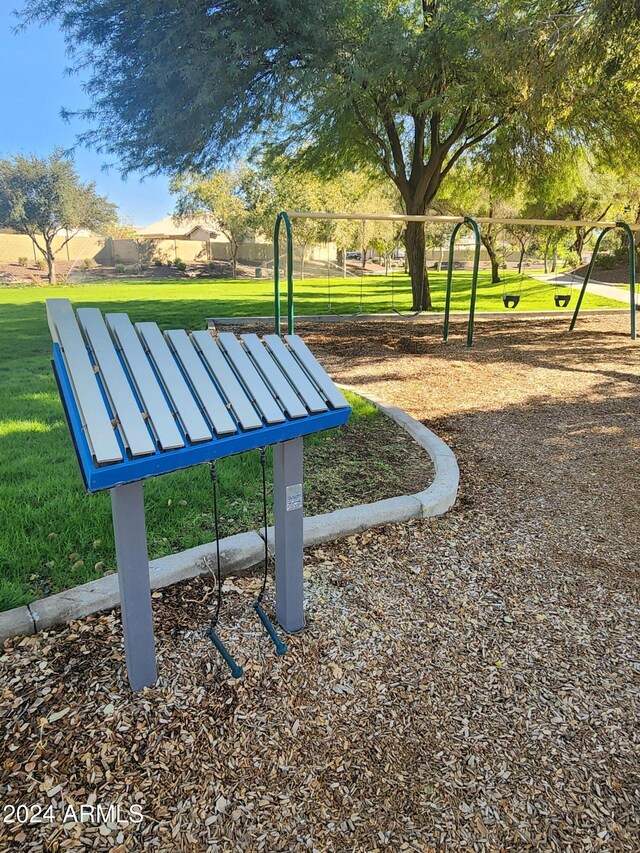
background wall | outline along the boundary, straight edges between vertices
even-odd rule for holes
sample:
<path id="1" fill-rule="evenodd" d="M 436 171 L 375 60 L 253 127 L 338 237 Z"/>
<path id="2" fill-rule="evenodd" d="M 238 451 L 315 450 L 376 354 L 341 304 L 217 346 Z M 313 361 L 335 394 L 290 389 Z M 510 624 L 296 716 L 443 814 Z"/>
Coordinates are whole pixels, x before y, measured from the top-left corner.
<path id="1" fill-rule="evenodd" d="M 44 257 L 36 248 L 34 256 L 34 247 L 30 238 L 25 235 L 0 233 L 0 263 L 17 264 L 19 256 L 28 258 L 30 265 L 35 259 Z M 74 237 L 69 241 L 68 246 L 61 250 L 57 257 L 62 260 L 77 260 L 81 262 L 86 258 L 93 258 L 103 247 L 104 239 L 95 235 Z M 64 241 L 65 236 L 54 238 L 54 249 L 58 249 Z"/>

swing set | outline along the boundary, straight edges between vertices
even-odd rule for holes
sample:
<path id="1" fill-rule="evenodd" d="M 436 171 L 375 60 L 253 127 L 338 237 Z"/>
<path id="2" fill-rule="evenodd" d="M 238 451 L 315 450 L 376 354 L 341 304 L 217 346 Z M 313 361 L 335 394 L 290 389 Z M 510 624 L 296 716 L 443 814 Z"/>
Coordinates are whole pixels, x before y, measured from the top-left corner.
<path id="1" fill-rule="evenodd" d="M 327 309 L 329 313 L 335 316 L 349 316 L 356 317 L 364 314 L 363 297 L 364 271 L 361 267 L 359 278 L 359 303 L 357 311 L 348 314 L 344 314 L 333 310 L 332 297 L 331 263 L 330 254 L 330 242 L 327 237 Z M 361 224 L 362 233 L 361 242 L 366 258 L 365 225 L 364 219 Z"/>
<path id="2" fill-rule="evenodd" d="M 569 228 L 584 227 L 600 230 L 586 274 L 583 280 L 568 331 L 574 329 L 603 237 L 612 230 L 622 230 L 627 237 L 629 253 L 630 338 L 636 340 L 635 268 L 636 232 L 640 231 L 640 225 L 631 226 L 621 221 L 607 222 L 456 216 L 344 213 L 298 211 L 292 212 L 282 211 L 277 215 L 274 227 L 274 320 L 276 332 L 280 333 L 282 324 L 280 274 L 280 232 L 284 225 L 286 242 L 287 314 L 288 334 L 293 334 L 294 326 L 293 233 L 292 219 L 357 220 L 362 223 L 363 233 L 366 221 L 386 221 L 394 223 L 417 222 L 447 224 L 453 225 L 449 246 L 443 332 L 443 340 L 448 340 L 450 321 L 455 243 L 461 228 L 465 225 L 472 230 L 474 238 L 474 253 L 467 330 L 467 346 L 472 347 L 473 340 L 481 245 L 481 226 L 489 224 Z M 505 309 L 514 309 L 520 304 L 523 284 L 526 274 L 523 270 L 515 280 L 504 280 L 502 299 Z M 567 308 L 571 301 L 573 286 L 559 281 L 557 274 L 554 281 L 553 305 L 557 308 Z M 328 311 L 335 316 L 347 318 L 363 315 L 363 271 L 360 276 L 359 303 L 358 310 L 351 314 L 340 314 L 334 311 L 332 304 L 329 253 L 328 248 Z M 395 306 L 395 277 L 392 269 L 391 282 L 391 309 L 395 315 L 408 319 L 416 318 L 425 311 L 423 305 L 411 312 L 403 312 Z"/>

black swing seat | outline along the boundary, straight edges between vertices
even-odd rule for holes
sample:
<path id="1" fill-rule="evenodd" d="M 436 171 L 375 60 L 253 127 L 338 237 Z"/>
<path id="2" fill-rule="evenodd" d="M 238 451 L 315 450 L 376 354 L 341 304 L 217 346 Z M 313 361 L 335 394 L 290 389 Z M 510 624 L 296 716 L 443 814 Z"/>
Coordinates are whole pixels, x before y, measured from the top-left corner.
<path id="1" fill-rule="evenodd" d="M 503 294 L 503 303 L 506 308 L 512 309 L 516 307 L 519 303 L 520 299 L 520 295 L 515 295 Z"/>
<path id="2" fill-rule="evenodd" d="M 554 297 L 555 307 L 566 307 L 569 305 L 571 298 L 571 294 L 555 294 Z"/>

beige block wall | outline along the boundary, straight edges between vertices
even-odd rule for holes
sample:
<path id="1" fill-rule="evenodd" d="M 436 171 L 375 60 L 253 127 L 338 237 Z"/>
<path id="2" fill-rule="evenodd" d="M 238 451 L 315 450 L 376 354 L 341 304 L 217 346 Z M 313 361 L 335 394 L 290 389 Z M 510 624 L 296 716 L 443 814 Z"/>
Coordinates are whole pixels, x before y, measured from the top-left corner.
<path id="1" fill-rule="evenodd" d="M 93 235 L 88 237 L 82 236 L 75 237 L 70 240 L 67 247 L 60 248 L 65 240 L 64 236 L 54 238 L 53 246 L 58 259 L 82 262 L 86 258 L 94 258 L 102 249 L 104 240 L 97 236 Z M 19 257 L 26 257 L 32 264 L 34 260 L 34 246 L 28 235 L 0 233 L 0 263 L 11 264 L 17 264 Z M 42 258 L 41 253 L 36 249 L 35 258 Z"/>
<path id="2" fill-rule="evenodd" d="M 106 242 L 103 250 L 96 259 L 100 263 L 107 265 L 123 264 L 128 265 L 136 265 L 140 263 L 151 264 L 157 259 L 164 262 L 173 261 L 177 256 L 187 263 L 196 260 L 207 260 L 207 244 L 200 241 L 180 240 L 150 240 L 114 239 L 109 238 Z"/>
<path id="3" fill-rule="evenodd" d="M 163 240 L 153 239 L 136 241 L 131 239 L 114 239 L 108 238 L 103 249 L 95 259 L 100 263 L 107 265 L 121 264 L 128 265 L 136 265 L 140 263 L 152 264 L 156 259 L 166 262 L 172 261 L 177 257 L 188 263 L 195 261 L 222 260 L 231 260 L 231 248 L 229 242 L 211 241 L 207 246 L 207 241 L 183 239 L 169 239 Z M 272 259 L 273 250 L 270 244 L 246 243 L 239 246 L 238 259 L 242 261 L 258 262 Z"/>

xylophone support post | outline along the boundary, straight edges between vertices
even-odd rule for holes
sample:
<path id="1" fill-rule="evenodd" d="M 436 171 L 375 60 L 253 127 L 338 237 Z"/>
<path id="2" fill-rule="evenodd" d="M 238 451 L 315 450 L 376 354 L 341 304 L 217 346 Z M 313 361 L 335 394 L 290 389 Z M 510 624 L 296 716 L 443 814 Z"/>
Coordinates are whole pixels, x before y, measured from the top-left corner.
<path id="1" fill-rule="evenodd" d="M 302 495 L 303 481 L 303 438 L 299 437 L 275 445 L 273 451 L 274 509 L 275 531 L 276 619 L 283 629 L 289 633 L 301 630 L 304 626 L 303 591 L 303 503 Z"/>
<path id="2" fill-rule="evenodd" d="M 134 692 L 154 684 L 157 678 L 146 531 L 142 482 L 138 481 L 128 484 L 116 486 L 110 490 L 115 541 L 127 670 L 130 685 Z"/>

